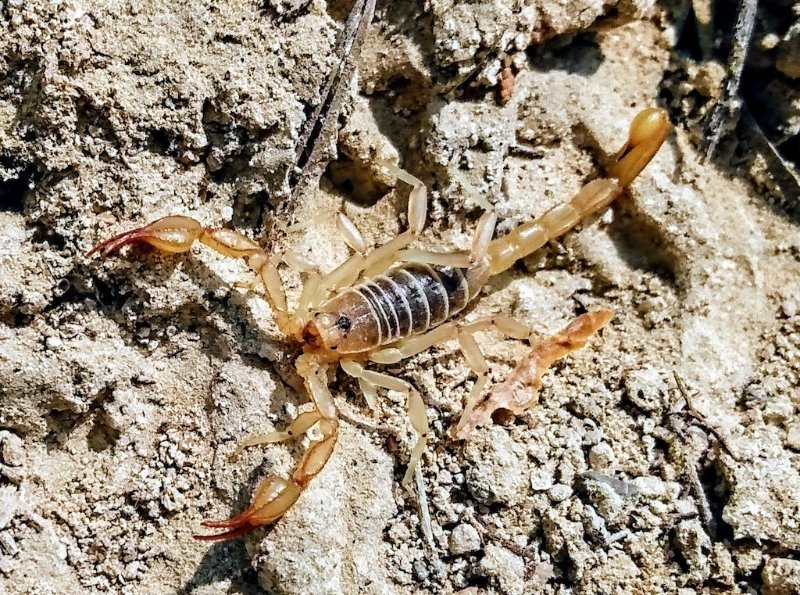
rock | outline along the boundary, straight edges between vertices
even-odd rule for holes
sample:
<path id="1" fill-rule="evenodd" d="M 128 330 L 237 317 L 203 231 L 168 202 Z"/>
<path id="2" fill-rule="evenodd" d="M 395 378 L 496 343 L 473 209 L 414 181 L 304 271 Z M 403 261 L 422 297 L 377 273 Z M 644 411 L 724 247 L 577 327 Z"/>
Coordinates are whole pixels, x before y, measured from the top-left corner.
<path id="1" fill-rule="evenodd" d="M 786 446 L 794 450 L 800 450 L 800 421 L 794 421 L 789 424 L 787 428 L 786 439 Z"/>
<path id="2" fill-rule="evenodd" d="M 764 411 L 764 420 L 770 423 L 781 424 L 788 420 L 792 419 L 794 415 L 794 407 L 790 398 L 786 395 L 772 395 L 772 398 L 765 404 Z"/>
<path id="3" fill-rule="evenodd" d="M 527 489 L 527 479 L 529 475 L 528 464 L 520 445 L 514 442 L 504 428 L 497 426 L 491 426 L 470 440 L 465 453 L 470 463 L 466 478 L 467 488 L 476 500 L 484 504 L 502 503 L 512 504 L 520 501 Z"/>
<path id="4" fill-rule="evenodd" d="M 590 467 L 594 470 L 605 470 L 614 466 L 615 464 L 615 459 L 613 450 L 609 444 L 603 442 L 593 446 L 589 452 L 589 461 Z"/>
<path id="5" fill-rule="evenodd" d="M 625 395 L 630 402 L 644 410 L 650 412 L 661 411 L 664 407 L 669 395 L 669 387 L 665 380 L 666 371 L 651 366 L 647 366 L 640 369 L 628 372 L 625 377 Z"/>
<path id="6" fill-rule="evenodd" d="M 525 591 L 525 564 L 522 558 L 507 549 L 490 543 L 484 549 L 485 554 L 479 565 L 478 572 L 483 576 L 494 579 L 502 591 L 510 595 L 522 595 Z"/>
<path id="7" fill-rule="evenodd" d="M 790 459 L 785 456 L 740 463 L 731 460 L 723 459 L 722 467 L 725 483 L 731 487 L 731 493 L 723 512 L 723 519 L 733 528 L 735 539 L 748 538 L 758 540 L 780 542 L 787 547 L 800 548 L 800 475 Z"/>
<path id="8" fill-rule="evenodd" d="M 0 432 L 0 462 L 11 467 L 18 467 L 24 465 L 25 457 L 24 445 L 21 438 L 15 434 L 4 430 Z"/>
<path id="9" fill-rule="evenodd" d="M 797 595 L 800 591 L 800 561 L 791 559 L 777 558 L 771 558 L 765 565 L 761 575 L 763 582 L 763 595 Z"/>
<path id="10" fill-rule="evenodd" d="M 572 495 L 573 491 L 571 487 L 567 485 L 561 484 L 554 484 L 550 489 L 548 493 L 551 500 L 556 503 L 561 502 L 567 499 Z"/>
<path id="11" fill-rule="evenodd" d="M 464 523 L 455 527 L 451 533 L 449 540 L 449 550 L 452 555 L 461 555 L 479 550 L 481 546 L 481 541 L 479 533 L 472 525 Z"/>
<path id="12" fill-rule="evenodd" d="M 675 528 L 675 544 L 689 567 L 689 579 L 692 583 L 701 584 L 705 582 L 710 574 L 709 554 L 711 550 L 711 540 L 697 519 L 683 520 Z"/>
<path id="13" fill-rule="evenodd" d="M 533 491 L 544 491 L 550 489 L 554 482 L 553 474 L 551 470 L 545 467 L 541 467 L 531 471 L 530 478 L 530 484 Z"/>
<path id="14" fill-rule="evenodd" d="M 776 62 L 776 66 L 779 71 L 788 77 L 795 79 L 800 78 L 800 24 L 796 23 L 790 28 L 785 37 L 778 46 L 778 54 Z"/>

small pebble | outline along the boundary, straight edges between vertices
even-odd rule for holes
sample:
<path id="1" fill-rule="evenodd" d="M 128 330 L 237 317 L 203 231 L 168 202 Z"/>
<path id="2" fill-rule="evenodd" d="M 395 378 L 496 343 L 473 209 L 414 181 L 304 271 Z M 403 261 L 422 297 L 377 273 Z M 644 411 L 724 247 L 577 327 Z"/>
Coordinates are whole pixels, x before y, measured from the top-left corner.
<path id="1" fill-rule="evenodd" d="M 413 572 L 415 579 L 419 581 L 423 581 L 427 579 L 430 573 L 430 571 L 427 565 L 424 560 L 416 560 L 413 564 Z"/>
<path id="2" fill-rule="evenodd" d="M 46 338 L 45 345 L 48 350 L 55 350 L 59 348 L 63 345 L 63 341 L 60 338 L 53 336 Z"/>
<path id="3" fill-rule="evenodd" d="M 793 595 L 800 592 L 800 561 L 784 558 L 772 558 L 765 565 L 761 575 L 764 587 L 763 592 L 766 595 Z"/>
<path id="4" fill-rule="evenodd" d="M 22 439 L 18 436 L 8 431 L 0 431 L 0 462 L 12 467 L 18 467 L 23 465 L 25 458 L 24 448 Z"/>
<path id="5" fill-rule="evenodd" d="M 786 445 L 790 448 L 796 450 L 800 450 L 800 421 L 795 421 L 790 424 L 787 429 L 786 441 Z"/>
<path id="6" fill-rule="evenodd" d="M 554 484 L 550 489 L 548 494 L 550 498 L 553 502 L 559 502 L 563 501 L 567 499 L 572 495 L 573 491 L 571 487 L 567 485 L 563 484 Z"/>
<path id="7" fill-rule="evenodd" d="M 544 491 L 549 489 L 553 486 L 554 480 L 552 472 L 548 469 L 544 468 L 534 469 L 530 475 L 530 484 L 533 491 Z"/>
<path id="8" fill-rule="evenodd" d="M 455 527 L 452 532 L 449 539 L 449 550 L 452 555 L 460 555 L 479 550 L 481 546 L 481 542 L 480 537 L 476 529 L 470 524 L 464 523 Z"/>
<path id="9" fill-rule="evenodd" d="M 589 456 L 589 463 L 591 468 L 595 470 L 603 470 L 613 466 L 615 462 L 614 452 L 609 444 L 601 442 L 590 449 Z"/>

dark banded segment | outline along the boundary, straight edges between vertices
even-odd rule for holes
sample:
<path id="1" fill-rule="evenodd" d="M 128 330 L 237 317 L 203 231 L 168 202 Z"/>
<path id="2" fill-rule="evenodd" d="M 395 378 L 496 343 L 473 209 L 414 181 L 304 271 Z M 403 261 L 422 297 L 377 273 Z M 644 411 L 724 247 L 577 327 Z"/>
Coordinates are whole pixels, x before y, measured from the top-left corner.
<path id="1" fill-rule="evenodd" d="M 403 267 L 399 267 L 390 271 L 387 275 L 389 279 L 393 280 L 404 293 L 412 314 L 411 319 L 411 330 L 408 336 L 426 331 L 430 326 L 431 315 L 428 301 L 423 285 L 418 282 L 414 274 Z"/>
<path id="2" fill-rule="evenodd" d="M 396 312 L 398 305 L 391 292 L 387 292 L 373 279 L 365 281 L 364 285 L 377 297 L 377 303 L 382 309 L 387 325 L 387 332 L 384 336 L 384 342 L 390 342 L 400 338 L 399 320 Z"/>
<path id="3" fill-rule="evenodd" d="M 380 293 L 376 293 L 374 289 L 367 284 L 363 283 L 355 287 L 355 291 L 359 292 L 372 307 L 376 315 L 376 322 L 379 328 L 380 343 L 384 344 L 391 341 L 391 330 L 389 324 L 389 317 L 386 309 L 392 306 L 384 303 Z"/>
<path id="4" fill-rule="evenodd" d="M 391 301 L 394 305 L 394 311 L 398 325 L 397 338 L 407 337 L 412 334 L 412 320 L 413 314 L 408 299 L 407 292 L 394 280 L 386 276 L 381 276 L 371 280 L 377 285 L 387 294 L 390 296 Z"/>
<path id="5" fill-rule="evenodd" d="M 438 275 L 433 268 L 427 265 L 414 263 L 404 267 L 422 287 L 430 309 L 430 319 L 429 328 L 434 327 L 446 320 L 449 315 L 449 302 L 447 293 Z"/>
<path id="6" fill-rule="evenodd" d="M 410 263 L 390 270 L 384 275 L 363 281 L 359 284 L 338 294 L 321 306 L 315 315 L 318 330 L 324 328 L 330 344 L 341 353 L 362 353 L 410 336 L 424 333 L 457 314 L 466 306 L 470 298 L 465 269 Z M 320 327 L 323 323 L 322 313 L 326 316 L 326 326 Z"/>
<path id="7" fill-rule="evenodd" d="M 388 278 L 400 290 L 405 301 L 398 299 L 396 310 L 399 318 L 407 303 L 411 316 L 411 331 L 401 335 L 404 337 L 425 332 L 443 322 L 463 309 L 469 300 L 467 281 L 463 271 L 457 268 L 427 265 L 414 263 L 398 267 L 390 271 L 384 278 Z"/>
<path id="8" fill-rule="evenodd" d="M 449 313 L 448 317 L 452 317 L 466 306 L 469 300 L 467 281 L 462 269 L 442 266 L 430 267 L 434 269 L 446 292 L 449 305 Z"/>

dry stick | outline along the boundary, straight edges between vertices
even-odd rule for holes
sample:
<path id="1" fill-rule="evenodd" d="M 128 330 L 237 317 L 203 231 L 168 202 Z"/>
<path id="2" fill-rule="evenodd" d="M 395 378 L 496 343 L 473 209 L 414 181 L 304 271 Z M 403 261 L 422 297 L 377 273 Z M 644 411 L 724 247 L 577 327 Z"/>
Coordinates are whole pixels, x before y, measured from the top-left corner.
<path id="1" fill-rule="evenodd" d="M 697 471 L 701 455 L 695 448 L 691 448 L 688 453 L 684 453 L 684 464 L 691 490 L 697 500 L 700 517 L 707 532 L 712 540 L 716 540 L 716 532 L 717 526 Z M 677 371 L 673 370 L 673 376 L 680 393 L 686 403 L 689 415 L 705 429 L 714 435 L 720 445 L 732 458 L 737 459 L 727 443 L 720 433 L 706 421 L 704 417 L 694 406 L 688 389 Z M 678 431 L 679 436 L 683 437 L 682 432 Z"/>
<path id="2" fill-rule="evenodd" d="M 296 145 L 296 160 L 294 166 L 287 174 L 288 185 L 292 190 L 292 200 L 282 210 L 284 215 L 312 187 L 318 183 L 320 177 L 331 158 L 331 146 L 337 131 L 338 115 L 355 72 L 356 60 L 366 35 L 366 30 L 373 17 L 375 6 L 375 0 L 356 0 L 347 20 L 336 50 L 339 61 L 331 73 L 321 94 L 322 100 L 306 123 Z"/>
<path id="3" fill-rule="evenodd" d="M 704 415 L 697 410 L 694 406 L 687 388 L 681 377 L 673 369 L 673 376 L 680 393 L 687 405 L 689 415 L 700 424 L 702 428 L 710 432 L 716 439 L 719 444 L 726 452 L 730 456 L 735 460 L 740 460 L 728 443 L 727 439 L 714 427 L 710 424 Z"/>
<path id="4" fill-rule="evenodd" d="M 738 91 L 747 53 L 752 36 L 758 4 L 758 0 L 740 0 L 735 28 L 733 45 L 728 62 L 728 72 L 723 91 L 723 95 L 704 119 L 704 136 L 703 151 L 705 160 L 711 159 L 722 136 L 724 125 L 738 110 L 739 99 Z"/>

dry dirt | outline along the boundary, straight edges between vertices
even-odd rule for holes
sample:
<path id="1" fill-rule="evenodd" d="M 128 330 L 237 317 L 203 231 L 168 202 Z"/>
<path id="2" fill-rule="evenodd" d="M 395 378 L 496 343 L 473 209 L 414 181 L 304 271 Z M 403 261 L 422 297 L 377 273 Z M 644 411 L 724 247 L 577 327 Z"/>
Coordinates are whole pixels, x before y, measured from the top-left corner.
<path id="1" fill-rule="evenodd" d="M 331 462 L 278 524 L 235 541 L 212 545 L 191 539 L 203 520 L 241 511 L 262 476 L 289 472 L 308 442 L 253 449 L 234 461 L 229 457 L 241 438 L 286 426 L 305 402 L 290 365 L 296 349 L 282 342 L 265 301 L 233 286 L 249 278 L 246 266 L 197 247 L 186 257 L 169 257 L 139 248 L 103 261 L 84 256 L 94 243 L 170 212 L 191 215 L 210 225 L 231 225 L 279 250 L 292 247 L 327 271 L 348 254 L 331 223 L 278 237 L 274 218 L 302 124 L 317 102 L 350 4 L 333 0 L 205 1 L 7 0 L 0 10 L 0 593 L 527 593 L 800 593 L 800 227 L 787 211 L 773 206 L 775 188 L 758 157 L 737 161 L 730 140 L 716 163 L 700 161 L 695 121 L 720 89 L 721 68 L 682 56 L 676 49 L 688 4 L 624 0 L 393 1 L 380 3 L 359 61 L 357 82 L 341 119 L 338 153 L 316 191 L 285 210 L 292 222 L 343 208 L 376 245 L 404 229 L 407 189 L 383 178 L 376 160 L 396 159 L 431 187 L 431 213 L 421 246 L 444 250 L 467 248 L 481 210 L 469 197 L 478 193 L 495 205 L 504 232 L 570 196 L 595 175 L 624 138 L 631 117 L 645 105 L 667 106 L 677 129 L 632 189 L 611 211 L 493 280 L 468 317 L 505 312 L 549 334 L 586 309 L 611 308 L 617 313 L 609 328 L 548 374 L 538 407 L 507 425 L 483 428 L 464 446 L 446 437 L 474 380 L 454 344 L 445 344 L 390 369 L 424 391 L 434 435 L 423 462 L 436 548 L 429 549 L 420 530 L 416 499 L 400 486 L 414 436 L 397 393 L 385 394 L 378 414 L 371 414 L 353 383 L 339 375 L 331 382 L 344 422 Z M 775 102 L 786 130 L 797 125 L 798 32 L 768 38 L 784 72 Z M 489 334 L 480 337 L 495 382 L 505 377 L 527 345 Z M 497 78 L 506 63 L 517 76 L 509 102 L 498 102 Z M 696 415 L 690 415 L 675 378 L 683 380 Z M 301 280 L 286 273 L 293 300 Z"/>

